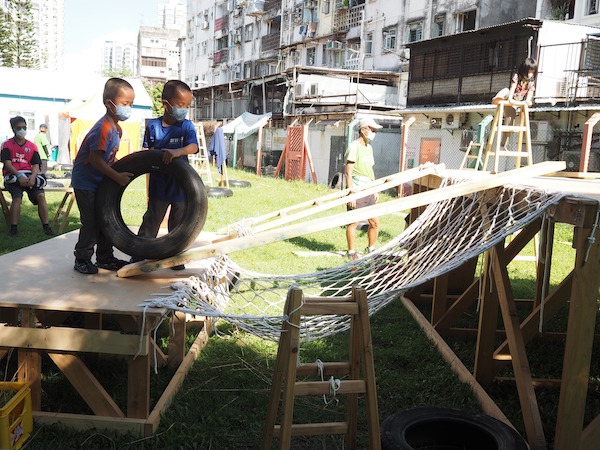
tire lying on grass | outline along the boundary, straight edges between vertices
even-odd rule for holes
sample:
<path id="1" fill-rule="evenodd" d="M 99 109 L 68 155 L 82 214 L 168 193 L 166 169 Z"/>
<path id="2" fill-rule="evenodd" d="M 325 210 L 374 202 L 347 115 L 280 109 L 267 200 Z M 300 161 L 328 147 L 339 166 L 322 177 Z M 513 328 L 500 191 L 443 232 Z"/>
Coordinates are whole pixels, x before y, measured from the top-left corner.
<path id="1" fill-rule="evenodd" d="M 133 173 L 135 177 L 154 171 L 162 172 L 173 176 L 178 182 L 185 194 L 186 200 L 186 206 L 182 220 L 175 228 L 165 235 L 154 238 L 146 238 L 138 236 L 131 231 L 125 223 L 121 213 L 120 205 L 123 193 L 126 189 L 107 177 L 101 182 L 97 195 L 97 203 L 96 208 L 100 226 L 104 233 L 111 238 L 114 246 L 128 255 L 133 255 L 148 259 L 161 259 L 173 256 L 185 250 L 196 238 L 202 229 L 207 216 L 208 201 L 205 187 L 199 175 L 189 164 L 180 159 L 175 159 L 169 164 L 163 163 L 161 150 L 148 150 L 127 155 L 112 166 L 116 171 Z"/>
<path id="2" fill-rule="evenodd" d="M 382 450 L 442 449 L 447 450 L 459 449 L 464 450 L 525 450 L 529 447 L 517 431 L 500 421 L 484 414 L 443 407 L 417 407 L 400 411 L 385 419 L 381 426 L 381 436 Z"/>
<path id="3" fill-rule="evenodd" d="M 225 188 L 221 187 L 209 187 L 207 195 L 210 197 L 217 197 L 219 198 L 230 197 L 233 195 L 233 191 L 230 189 Z"/>
<path id="4" fill-rule="evenodd" d="M 249 181 L 243 180 L 228 180 L 229 186 L 232 187 L 251 187 L 251 183 Z"/>

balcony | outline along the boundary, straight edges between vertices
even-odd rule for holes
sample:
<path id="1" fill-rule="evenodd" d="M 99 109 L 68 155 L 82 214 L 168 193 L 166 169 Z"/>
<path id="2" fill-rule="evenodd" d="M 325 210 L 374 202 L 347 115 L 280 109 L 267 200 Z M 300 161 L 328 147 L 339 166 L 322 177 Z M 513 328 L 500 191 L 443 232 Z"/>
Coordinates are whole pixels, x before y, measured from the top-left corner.
<path id="1" fill-rule="evenodd" d="M 226 62 L 228 57 L 228 49 L 224 49 L 217 51 L 214 53 L 213 60 L 213 65 L 220 64 L 218 63 Z"/>
<path id="2" fill-rule="evenodd" d="M 264 52 L 278 49 L 280 44 L 280 33 L 271 33 L 273 34 L 266 35 L 261 38 L 261 50 Z"/>
<path id="3" fill-rule="evenodd" d="M 215 21 L 215 31 L 223 31 L 224 34 L 227 31 L 228 27 L 228 22 L 229 16 L 222 16 L 224 17 L 217 18 Z"/>

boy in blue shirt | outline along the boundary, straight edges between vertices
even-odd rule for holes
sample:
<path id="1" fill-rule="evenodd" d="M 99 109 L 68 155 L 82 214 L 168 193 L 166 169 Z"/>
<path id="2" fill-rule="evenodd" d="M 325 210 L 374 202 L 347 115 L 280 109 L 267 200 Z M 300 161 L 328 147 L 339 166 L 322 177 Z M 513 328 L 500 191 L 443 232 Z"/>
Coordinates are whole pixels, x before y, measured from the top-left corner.
<path id="1" fill-rule="evenodd" d="M 120 78 L 110 78 L 104 86 L 103 101 L 107 112 L 92 128 L 85 137 L 78 151 L 73 165 L 71 185 L 73 187 L 80 214 L 81 225 L 78 241 L 74 249 L 75 260 L 74 269 L 83 274 L 96 274 L 99 268 L 116 271 L 128 263 L 114 257 L 112 243 L 108 237 L 103 234 L 99 227 L 95 207 L 96 194 L 101 181 L 105 175 L 124 187 L 131 181 L 133 174 L 128 172 L 118 172 L 111 168 L 116 159 L 116 154 L 119 148 L 122 131 L 117 122 L 129 119 L 134 99 L 134 91 L 130 83 Z M 96 245 L 96 266 L 90 261 Z"/>
<path id="2" fill-rule="evenodd" d="M 195 127 L 190 120 L 185 119 L 193 98 L 192 91 L 186 83 L 178 80 L 170 80 L 164 86 L 162 94 L 164 113 L 162 117 L 151 119 L 147 125 L 143 145 L 144 149 L 158 149 L 163 151 L 163 160 L 167 165 L 176 158 L 180 158 L 188 162 L 187 155 L 198 153 L 198 143 Z M 143 221 L 138 232 L 140 237 L 155 238 L 169 206 L 171 207 L 168 222 L 168 231 L 172 230 L 181 222 L 185 207 L 185 194 L 174 177 L 161 172 L 151 172 L 148 190 L 148 208 L 143 217 Z M 144 259 L 133 255 L 131 263 Z M 181 270 L 185 268 L 182 264 L 171 268 L 175 270 Z"/>

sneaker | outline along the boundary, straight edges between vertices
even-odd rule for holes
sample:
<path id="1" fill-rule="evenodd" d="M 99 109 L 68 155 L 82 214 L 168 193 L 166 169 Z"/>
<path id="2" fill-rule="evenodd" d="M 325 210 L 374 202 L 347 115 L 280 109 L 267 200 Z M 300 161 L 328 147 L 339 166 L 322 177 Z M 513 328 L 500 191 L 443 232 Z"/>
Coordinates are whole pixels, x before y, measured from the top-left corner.
<path id="1" fill-rule="evenodd" d="M 98 273 L 98 269 L 91 261 L 87 260 L 76 259 L 75 262 L 74 266 L 74 270 L 78 271 L 79 273 L 86 274 L 94 274 Z"/>
<path id="2" fill-rule="evenodd" d="M 16 226 L 11 226 L 9 232 L 9 236 L 12 237 L 17 237 L 18 235 L 18 230 Z"/>
<path id="3" fill-rule="evenodd" d="M 176 265 L 171 267 L 171 270 L 179 271 L 181 270 L 185 270 L 185 265 L 181 264 L 182 265 Z"/>
<path id="4" fill-rule="evenodd" d="M 357 252 L 353 250 L 349 250 L 348 252 L 347 250 L 346 256 L 349 260 L 354 261 L 360 258 L 362 255 Z"/>
<path id="5" fill-rule="evenodd" d="M 375 251 L 375 247 L 366 247 L 364 253 L 367 254 L 371 253 Z"/>
<path id="6" fill-rule="evenodd" d="M 116 271 L 129 264 L 129 262 L 116 258 L 114 256 L 106 260 L 96 260 L 96 267 L 104 269 L 114 271 Z"/>
<path id="7" fill-rule="evenodd" d="M 47 224 L 43 226 L 43 231 L 45 235 L 52 236 L 56 236 L 56 235 L 49 225 L 47 225 Z"/>

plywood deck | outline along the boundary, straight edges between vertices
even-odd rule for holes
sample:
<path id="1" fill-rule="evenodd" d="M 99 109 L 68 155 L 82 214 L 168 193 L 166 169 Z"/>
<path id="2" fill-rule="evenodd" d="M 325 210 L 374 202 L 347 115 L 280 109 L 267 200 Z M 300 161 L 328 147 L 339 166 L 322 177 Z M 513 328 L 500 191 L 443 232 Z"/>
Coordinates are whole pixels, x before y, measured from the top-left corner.
<path id="1" fill-rule="evenodd" d="M 73 250 L 77 240 L 79 231 L 77 230 L 4 255 L 0 256 L 0 269 L 2 273 L 2 282 L 0 286 L 0 307 L 23 307 L 37 309 L 120 314 L 138 314 L 143 310 L 138 305 L 153 294 L 158 293 L 173 280 L 188 277 L 194 273 L 193 264 L 183 271 L 163 270 L 128 279 L 116 277 L 116 272 L 100 269 L 96 275 L 83 275 L 73 269 L 74 259 Z M 115 256 L 126 259 L 125 255 L 115 249 Z M 199 245 L 206 240 L 202 236 L 195 242 Z"/>

